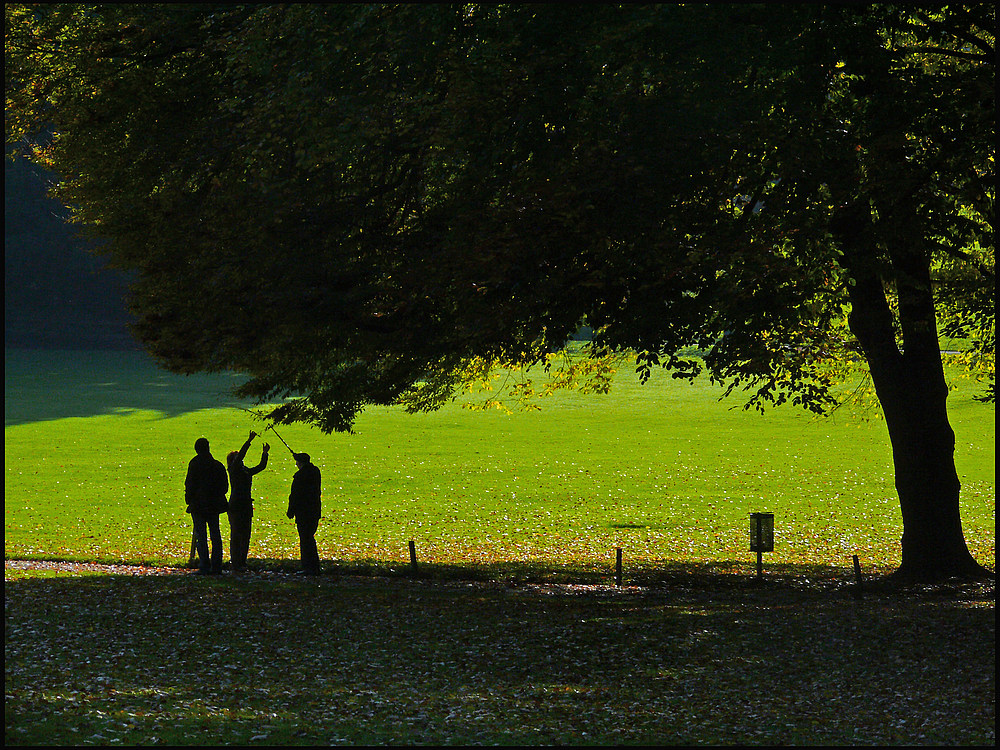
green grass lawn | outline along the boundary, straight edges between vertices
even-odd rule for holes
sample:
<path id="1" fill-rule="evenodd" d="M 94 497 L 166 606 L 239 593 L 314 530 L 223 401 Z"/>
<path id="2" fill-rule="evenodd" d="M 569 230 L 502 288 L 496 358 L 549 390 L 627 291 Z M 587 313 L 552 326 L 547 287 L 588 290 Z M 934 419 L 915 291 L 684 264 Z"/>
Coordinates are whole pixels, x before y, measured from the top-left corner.
<path id="1" fill-rule="evenodd" d="M 885 572 L 898 562 L 899 515 L 884 424 L 846 411 L 823 421 L 783 408 L 764 417 L 740 411 L 703 383 L 692 387 L 660 376 L 644 387 L 622 374 L 609 397 L 558 394 L 533 413 L 470 412 L 456 405 L 426 416 L 379 408 L 361 416 L 356 434 L 326 436 L 305 426 L 279 430 L 293 448 L 310 452 L 324 473 L 324 518 L 318 536 L 326 576 L 296 579 L 297 537 L 284 512 L 294 463 L 276 439 L 270 469 L 257 477 L 253 575 L 204 578 L 185 574 L 190 532 L 182 496 L 183 475 L 197 437 L 207 436 L 218 458 L 241 445 L 254 422 L 224 396 L 228 378 L 165 376 L 134 355 L 7 353 L 5 387 L 5 557 L 50 560 L 159 563 L 162 575 L 139 576 L 8 568 L 5 572 L 5 743 L 10 745 L 637 744 L 995 745 L 995 588 L 991 584 L 899 590 L 868 581 L 860 599 L 851 584 L 851 554 L 860 554 L 867 574 Z M 960 381 L 951 401 L 967 539 L 978 560 L 992 567 L 995 553 L 994 410 L 972 402 L 969 385 Z M 775 512 L 778 541 L 758 582 L 749 546 L 748 513 Z M 613 585 L 615 547 L 624 550 L 625 586 Z M 408 541 L 417 544 L 419 574 L 409 571 Z"/>
<path id="2" fill-rule="evenodd" d="M 619 375 L 610 396 L 561 393 L 542 402 L 541 412 L 473 412 L 454 404 L 432 414 L 408 415 L 397 409 L 375 409 L 361 415 L 354 435 L 325 435 L 307 426 L 283 427 L 279 433 L 296 450 L 308 451 L 324 475 L 323 519 L 317 539 L 327 566 L 391 567 L 408 562 L 408 541 L 414 540 L 421 563 L 478 570 L 527 565 L 577 574 L 606 573 L 619 546 L 631 574 L 670 562 L 750 566 L 748 513 L 762 511 L 775 513 L 776 548 L 764 561 L 770 566 L 810 564 L 847 568 L 857 553 L 868 570 L 896 566 L 901 525 L 884 422 L 846 411 L 822 420 L 786 407 L 762 415 L 741 410 L 739 400 L 718 401 L 719 392 L 704 382 L 692 386 L 658 373 L 644 386 L 627 372 Z M 79 353 L 72 357 L 8 352 L 5 412 L 5 556 L 183 564 L 189 552 L 189 525 L 183 502 L 183 476 L 196 438 L 205 435 L 220 460 L 262 424 L 228 402 L 226 377 L 175 378 L 156 371 L 138 355 Z M 956 458 L 962 482 L 963 523 L 974 556 L 989 566 L 995 557 L 995 423 L 993 407 L 974 403 L 972 387 L 962 381 L 949 402 L 958 441 Z M 287 450 L 271 434 L 272 464 L 255 479 L 256 512 L 251 557 L 276 561 L 297 559 L 295 526 L 283 516 L 294 465 Z M 250 466 L 259 458 L 259 439 L 246 459 Z"/>

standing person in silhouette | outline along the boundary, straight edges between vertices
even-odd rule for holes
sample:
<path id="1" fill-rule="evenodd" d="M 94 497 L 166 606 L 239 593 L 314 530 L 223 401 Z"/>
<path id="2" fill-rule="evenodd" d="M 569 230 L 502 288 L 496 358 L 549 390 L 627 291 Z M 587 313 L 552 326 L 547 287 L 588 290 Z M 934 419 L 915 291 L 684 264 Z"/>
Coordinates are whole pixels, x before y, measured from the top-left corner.
<path id="1" fill-rule="evenodd" d="M 228 514 L 230 529 L 230 555 L 232 571 L 237 573 L 246 571 L 250 539 L 253 510 L 252 487 L 252 477 L 266 468 L 269 454 L 269 445 L 264 442 L 260 461 L 254 468 L 247 468 L 243 463 L 251 443 L 257 436 L 256 432 L 250 431 L 248 439 L 239 451 L 230 452 L 227 456 L 227 466 L 231 490 L 230 494 Z"/>
<path id="2" fill-rule="evenodd" d="M 298 575 L 317 575 L 321 571 L 315 537 L 321 515 L 321 474 L 319 469 L 311 463 L 309 455 L 304 453 L 293 453 L 297 468 L 291 487 L 287 517 L 295 519 L 300 541 L 300 552 L 302 568 Z"/>
<path id="3" fill-rule="evenodd" d="M 188 512 L 192 517 L 196 545 L 199 558 L 199 574 L 218 574 L 222 572 L 223 549 L 218 516 L 227 510 L 228 505 L 226 497 L 229 487 L 226 468 L 211 455 L 209 441 L 202 436 L 195 443 L 196 456 L 189 462 L 185 483 L 185 498 Z M 211 556 L 209 552 L 209 535 L 211 539 Z"/>

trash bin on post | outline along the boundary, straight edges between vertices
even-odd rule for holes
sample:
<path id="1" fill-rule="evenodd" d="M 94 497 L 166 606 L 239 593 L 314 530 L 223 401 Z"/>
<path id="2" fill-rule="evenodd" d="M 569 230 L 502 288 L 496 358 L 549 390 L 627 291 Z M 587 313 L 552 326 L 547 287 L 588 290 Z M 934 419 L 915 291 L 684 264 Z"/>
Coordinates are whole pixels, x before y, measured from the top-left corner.
<path id="1" fill-rule="evenodd" d="M 762 578 L 762 553 L 774 551 L 774 517 L 773 513 L 750 513 L 750 550 L 757 552 L 757 579 Z"/>

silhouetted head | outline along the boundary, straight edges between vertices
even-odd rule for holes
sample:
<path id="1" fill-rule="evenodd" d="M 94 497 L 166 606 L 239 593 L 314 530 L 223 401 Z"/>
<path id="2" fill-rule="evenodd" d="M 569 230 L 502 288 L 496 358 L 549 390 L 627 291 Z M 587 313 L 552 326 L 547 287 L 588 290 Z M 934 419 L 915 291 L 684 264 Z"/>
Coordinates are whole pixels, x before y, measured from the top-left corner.
<path id="1" fill-rule="evenodd" d="M 304 465 L 310 463 L 310 456 L 305 453 L 294 453 L 293 457 L 297 464 L 301 464 Z"/>
<path id="2" fill-rule="evenodd" d="M 227 463 L 232 464 L 238 459 L 239 453 L 236 451 L 232 451 L 227 454 Z"/>
<path id="3" fill-rule="evenodd" d="M 202 437 L 195 441 L 195 447 L 196 453 L 201 454 L 208 454 L 210 451 L 209 442 L 206 438 Z"/>

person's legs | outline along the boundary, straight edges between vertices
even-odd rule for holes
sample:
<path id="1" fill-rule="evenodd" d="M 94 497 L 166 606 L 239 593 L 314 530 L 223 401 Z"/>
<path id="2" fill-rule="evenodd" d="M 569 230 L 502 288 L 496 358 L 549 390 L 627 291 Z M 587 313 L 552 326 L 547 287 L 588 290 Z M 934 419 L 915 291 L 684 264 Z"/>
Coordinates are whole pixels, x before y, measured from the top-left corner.
<path id="1" fill-rule="evenodd" d="M 231 509 L 228 513 L 228 518 L 230 529 L 230 557 L 232 570 L 236 570 L 239 568 L 238 557 L 239 546 L 238 541 L 238 524 L 236 515 Z"/>
<path id="2" fill-rule="evenodd" d="M 297 522 L 297 528 L 299 534 L 302 568 L 305 573 L 316 574 L 320 572 L 320 566 L 317 545 L 314 537 L 318 527 L 318 520 L 315 521 Z"/>
<path id="3" fill-rule="evenodd" d="M 248 554 L 250 534 L 251 515 L 242 513 L 229 511 L 230 533 L 230 547 L 231 563 L 234 570 L 240 570 L 245 568 Z"/>
<path id="4" fill-rule="evenodd" d="M 207 521 L 204 517 L 192 514 L 192 518 L 194 530 L 195 544 L 199 560 L 199 572 L 206 573 L 210 571 L 210 565 L 207 530 Z"/>
<path id="5" fill-rule="evenodd" d="M 242 531 L 241 544 L 242 542 L 241 553 L 241 558 L 243 567 L 246 568 L 249 552 L 249 547 L 251 539 L 252 523 L 252 515 L 247 515 L 244 520 L 244 525 Z"/>
<path id="6" fill-rule="evenodd" d="M 218 514 L 213 514 L 206 519 L 211 542 L 211 573 L 221 573 L 222 569 L 223 551 L 222 541 Z"/>

